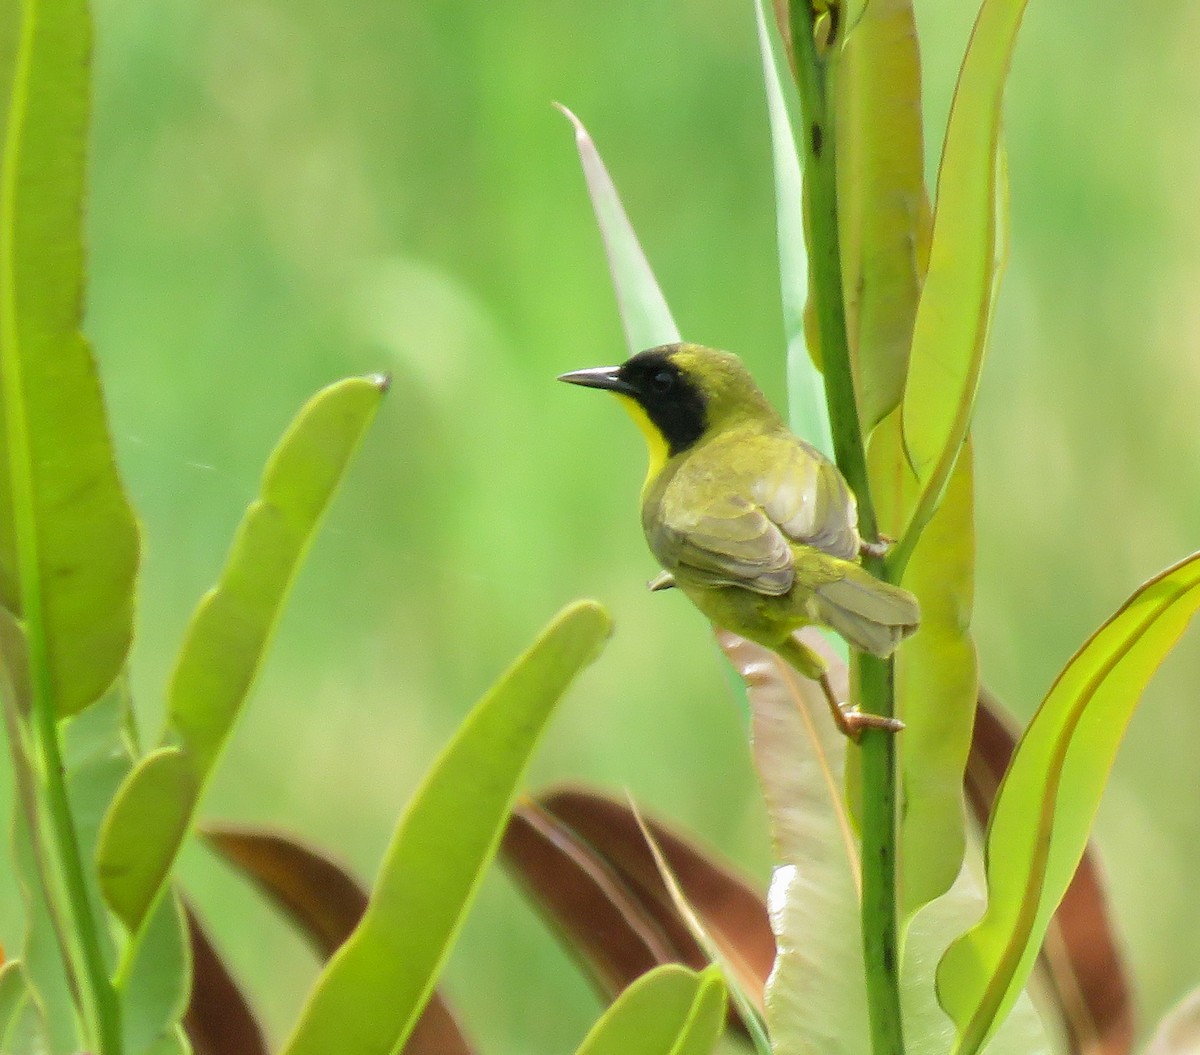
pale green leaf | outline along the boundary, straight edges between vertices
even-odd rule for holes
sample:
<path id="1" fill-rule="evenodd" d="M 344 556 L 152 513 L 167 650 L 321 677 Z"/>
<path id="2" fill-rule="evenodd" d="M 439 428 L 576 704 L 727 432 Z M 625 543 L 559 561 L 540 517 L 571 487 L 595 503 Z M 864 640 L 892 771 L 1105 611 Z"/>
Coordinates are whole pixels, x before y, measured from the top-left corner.
<path id="1" fill-rule="evenodd" d="M 377 409 L 388 382 L 384 377 L 350 378 L 322 390 L 303 407 L 267 463 L 259 497 L 246 512 L 219 583 L 204 597 L 192 619 L 170 686 L 167 728 L 160 749 L 142 760 L 118 793 L 101 834 L 99 869 L 104 897 L 132 933 L 138 930 L 163 887 L 203 791 L 257 675 L 293 581 L 334 492 Z"/>
<path id="2" fill-rule="evenodd" d="M 901 994 L 907 1055 L 949 1055 L 958 1039 L 954 1025 L 938 1004 L 935 994 L 935 976 L 938 963 L 951 941 L 978 918 L 984 909 L 982 866 L 972 867 L 970 863 L 982 861 L 978 845 L 972 845 L 968 860 L 947 892 L 921 909 L 914 917 L 907 931 L 901 973 Z M 1053 1050 L 1044 1026 L 1028 995 L 1021 992 L 1011 1013 L 987 1046 L 987 1055 L 1049 1055 Z"/>
<path id="3" fill-rule="evenodd" d="M 921 67 L 914 12 L 910 0 L 873 0 L 858 19 L 844 12 L 849 28 L 832 77 L 838 184 L 839 228 L 848 332 L 862 427 L 866 435 L 901 402 L 918 300 L 927 261 L 930 232 L 930 209 L 925 185 L 921 95 Z"/>
<path id="4" fill-rule="evenodd" d="M 974 1055 L 1001 1021 L 1029 975 L 1050 918 L 1076 869 L 1120 740 L 1147 682 L 1175 643 L 1200 605 L 1200 557 L 1197 553 L 1145 583 L 1082 647 L 1061 673 L 1021 739 L 997 799 L 987 838 L 988 909 L 981 921 L 950 947 L 938 971 L 940 999 L 962 1033 L 958 1055 Z"/>
<path id="5" fill-rule="evenodd" d="M 185 918 L 178 897 L 172 893 L 159 901 L 148 921 L 127 981 L 122 990 L 124 1049 L 130 1055 L 143 1055 L 164 1046 L 170 1051 L 176 1029 L 186 1010 L 191 990 L 191 965 Z"/>
<path id="6" fill-rule="evenodd" d="M 3 391 L 0 437 L 7 456 L 0 468 L 6 479 L 0 490 L 0 602 L 24 619 L 29 638 L 37 703 L 63 715 L 75 713 L 100 696 L 121 670 L 131 637 L 138 541 L 136 524 L 116 472 L 100 389 L 90 351 L 80 331 L 84 275 L 82 227 L 90 85 L 91 27 L 85 0 L 27 3 L 13 72 L 0 175 L 0 381 Z"/>
<path id="7" fill-rule="evenodd" d="M 527 764 L 561 696 L 575 675 L 596 657 L 611 629 L 608 617 L 597 604 L 582 601 L 563 610 L 543 634 L 478 703 L 424 779 L 395 831 L 366 911 L 355 930 L 322 971 L 283 1050 L 284 1055 L 389 1055 L 404 1043 L 416 1023 L 485 872 L 495 854 Z"/>
<path id="8" fill-rule="evenodd" d="M 560 109 L 573 125 L 582 169 L 603 241 L 628 347 L 631 354 L 662 344 L 679 342 L 679 331 L 598 150 L 583 124 L 569 109 L 560 105 Z"/>
<path id="9" fill-rule="evenodd" d="M 974 582 L 973 460 L 968 437 L 945 494 L 909 560 L 901 583 L 917 596 L 921 610 L 921 629 L 898 650 L 895 665 L 896 712 L 906 724 L 897 744 L 904 799 L 899 821 L 900 917 L 906 921 L 918 908 L 948 890 L 960 870 L 964 848 L 963 773 L 970 748 L 978 680 L 978 663 L 970 628 Z M 919 485 L 905 461 L 899 431 L 899 413 L 894 411 L 874 430 L 869 450 L 869 464 L 880 531 L 895 537 Z"/>
<path id="10" fill-rule="evenodd" d="M 771 826 L 776 866 L 767 903 L 778 948 L 777 960 L 766 990 L 766 1013 L 770 1036 L 777 1050 L 788 1055 L 866 1052 L 869 1048 L 864 967 L 860 931 L 861 867 L 857 837 L 844 796 L 847 738 L 837 731 L 819 686 L 801 676 L 774 653 L 723 631 L 717 637 L 747 686 L 751 706 L 754 761 L 765 796 Z M 837 691 L 846 692 L 845 668 L 815 629 L 801 632 L 806 643 L 827 657 Z"/>
<path id="11" fill-rule="evenodd" d="M 921 482 L 922 495 L 901 544 L 902 550 L 913 543 L 940 497 L 969 426 L 1005 253 L 1006 195 L 1001 144 L 1001 115 L 1004 86 L 1026 0 L 984 0 L 962 67 L 949 118 L 938 183 L 928 270 L 916 318 L 908 378 L 903 401 L 903 433 L 908 456 Z"/>
<path id="12" fill-rule="evenodd" d="M 784 329 L 787 351 L 789 420 L 792 429 L 832 459 L 833 445 L 823 379 L 807 346 L 804 321 L 808 290 L 808 260 L 803 209 L 803 176 L 797 148 L 795 121 L 800 108 L 781 43 L 767 23 L 762 0 L 755 0 L 755 14 L 770 128 L 776 202 L 776 224 Z"/>
<path id="13" fill-rule="evenodd" d="M 579 1049 L 577 1055 L 706 1055 L 713 1048 L 724 1011 L 724 992 L 719 973 L 711 968 L 700 974 L 678 965 L 671 964 L 652 969 L 628 986 L 593 1027 Z M 715 1025 L 707 1047 L 703 1046 L 704 1031 Z M 713 1004 L 719 1017 L 711 1024 Z"/>

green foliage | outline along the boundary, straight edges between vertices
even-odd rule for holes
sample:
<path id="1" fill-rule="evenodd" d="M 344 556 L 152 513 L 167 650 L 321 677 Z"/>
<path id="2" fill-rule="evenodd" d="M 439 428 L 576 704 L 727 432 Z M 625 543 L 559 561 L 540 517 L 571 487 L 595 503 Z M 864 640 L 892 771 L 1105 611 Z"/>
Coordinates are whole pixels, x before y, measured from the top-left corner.
<path id="1" fill-rule="evenodd" d="M 717 1039 L 725 1009 L 725 991 L 718 968 L 712 967 L 699 974 L 676 965 L 663 965 L 644 975 L 625 990 L 596 1024 L 579 1049 L 577 1055 L 709 1055 Z"/>
<path id="2" fill-rule="evenodd" d="M 387 387 L 381 377 L 343 380 L 315 396 L 299 413 L 266 466 L 259 498 L 248 508 L 219 583 L 201 602 L 189 629 L 171 685 L 167 726 L 159 748 L 144 758 L 116 796 L 101 839 L 99 867 L 106 900 L 133 935 L 138 932 L 165 883 L 204 789 L 260 666 L 291 585 L 324 512 Z"/>
<path id="3" fill-rule="evenodd" d="M 493 858 L 523 774 L 560 697 L 579 670 L 595 658 L 611 630 L 607 615 L 597 605 L 585 602 L 566 608 L 475 708 L 426 777 L 397 828 L 382 865 L 372 901 L 358 927 L 324 970 L 302 1012 L 298 1025 L 283 1049 L 285 1055 L 321 1055 L 335 1048 L 346 1055 L 384 1055 L 401 1047 L 414 1027 L 485 870 Z"/>
<path id="4" fill-rule="evenodd" d="M 1144 584 L 1068 663 L 1032 720 L 1011 763 L 997 801 L 987 840 L 989 906 L 982 920 L 948 950 L 939 972 L 939 993 L 962 1034 L 957 1055 L 975 1055 L 1012 1004 L 1030 972 L 1049 918 L 1065 891 L 1079 861 L 1121 738 L 1145 687 L 1200 606 L 1200 554 L 1187 559 Z"/>

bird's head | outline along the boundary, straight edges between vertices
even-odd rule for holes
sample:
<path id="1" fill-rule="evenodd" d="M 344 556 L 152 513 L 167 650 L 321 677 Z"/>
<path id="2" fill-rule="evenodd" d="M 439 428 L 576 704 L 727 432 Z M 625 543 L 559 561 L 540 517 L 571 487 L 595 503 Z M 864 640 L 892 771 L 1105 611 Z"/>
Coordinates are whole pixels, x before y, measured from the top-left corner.
<path id="1" fill-rule="evenodd" d="M 618 396 L 645 435 L 651 452 L 651 475 L 665 460 L 694 446 L 703 437 L 746 418 L 776 420 L 776 414 L 740 360 L 733 354 L 693 344 L 678 343 L 654 347 L 635 355 L 619 366 L 586 369 L 560 375 L 559 380 L 579 385 L 609 390 Z"/>

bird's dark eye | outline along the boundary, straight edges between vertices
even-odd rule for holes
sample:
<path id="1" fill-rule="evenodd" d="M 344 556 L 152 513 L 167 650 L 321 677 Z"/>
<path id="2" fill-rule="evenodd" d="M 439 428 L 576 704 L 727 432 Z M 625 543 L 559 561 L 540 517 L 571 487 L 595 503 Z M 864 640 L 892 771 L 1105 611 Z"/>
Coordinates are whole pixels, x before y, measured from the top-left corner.
<path id="1" fill-rule="evenodd" d="M 668 392 L 673 388 L 675 380 L 674 374 L 670 371 L 664 369 L 657 372 L 650 378 L 650 384 L 653 391 L 659 394 L 664 394 Z"/>

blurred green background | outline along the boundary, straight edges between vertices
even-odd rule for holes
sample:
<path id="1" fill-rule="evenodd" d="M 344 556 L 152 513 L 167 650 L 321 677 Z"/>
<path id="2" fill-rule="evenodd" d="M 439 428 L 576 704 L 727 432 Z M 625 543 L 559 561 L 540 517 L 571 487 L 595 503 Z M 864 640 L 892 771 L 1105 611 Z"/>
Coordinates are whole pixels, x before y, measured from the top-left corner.
<path id="1" fill-rule="evenodd" d="M 205 806 L 208 816 L 284 825 L 329 848 L 369 877 L 409 790 L 475 698 L 563 601 L 589 594 L 609 605 L 619 629 L 605 657 L 571 693 L 536 764 L 533 783 L 583 779 L 634 795 L 693 830 L 764 884 L 770 859 L 737 702 L 702 620 L 682 599 L 644 591 L 653 569 L 634 513 L 644 463 L 641 439 L 613 404 L 554 383 L 557 372 L 622 359 L 623 339 L 567 125 L 550 101 L 574 107 L 602 149 L 687 338 L 741 351 L 774 397 L 782 395 L 783 363 L 766 124 L 750 1 L 476 3 L 300 0 L 99 0 L 88 329 L 97 345 L 123 470 L 146 531 L 134 687 L 148 729 L 158 726 L 164 684 L 192 604 L 213 578 L 268 452 L 292 413 L 317 386 L 350 372 L 392 370 L 395 386 L 298 584 L 265 675 Z M 985 678 L 1016 711 L 1027 716 L 1078 643 L 1145 577 L 1199 546 L 1200 266 L 1200 15 L 1194 3 L 1168 0 L 1146 18 L 1126 7 L 1062 0 L 1031 4 L 1013 72 L 1007 116 L 1013 223 L 1012 256 L 977 415 L 979 551 L 978 636 Z M 1200 975 L 1200 784 L 1198 776 L 1200 633 L 1192 631 L 1156 681 L 1132 726 L 1098 822 L 1119 922 L 1137 976 L 1144 1027 Z M 447 972 L 447 988 L 488 1055 L 571 1050 L 598 1009 L 578 974 L 499 873 L 490 877 Z M 278 1036 L 315 970 L 312 958 L 238 881 L 196 848 L 183 864 L 201 909 Z M 921 4 L 931 171 L 975 0 Z M 15 892 L 0 875 L 0 942 L 19 942 Z"/>

